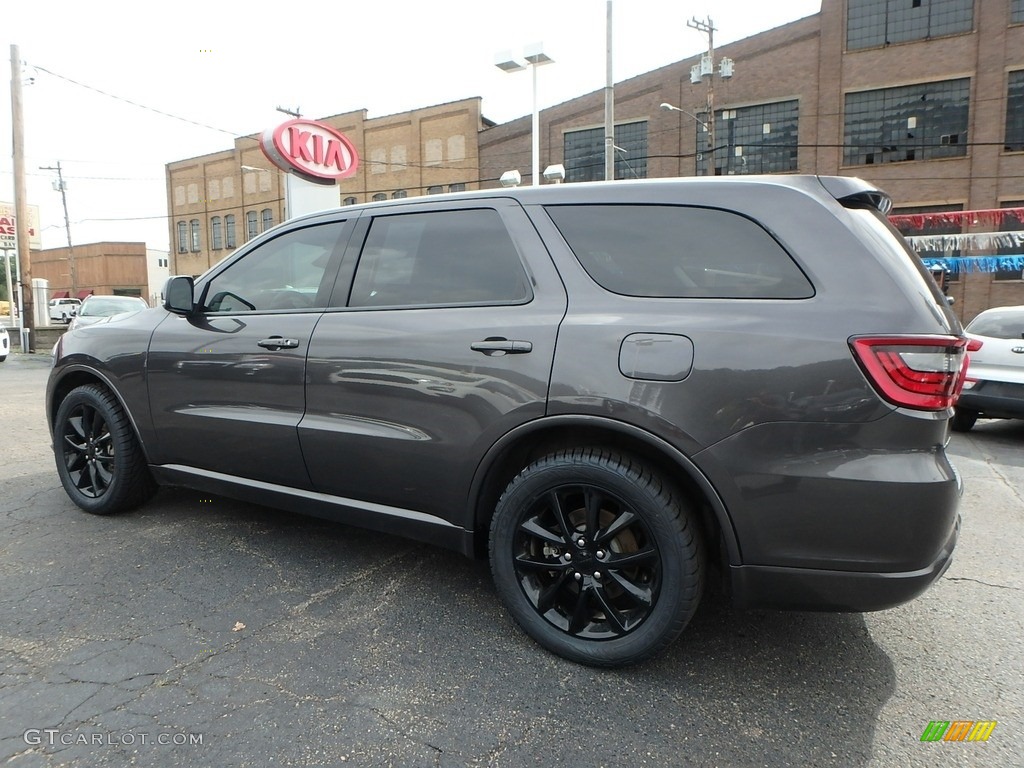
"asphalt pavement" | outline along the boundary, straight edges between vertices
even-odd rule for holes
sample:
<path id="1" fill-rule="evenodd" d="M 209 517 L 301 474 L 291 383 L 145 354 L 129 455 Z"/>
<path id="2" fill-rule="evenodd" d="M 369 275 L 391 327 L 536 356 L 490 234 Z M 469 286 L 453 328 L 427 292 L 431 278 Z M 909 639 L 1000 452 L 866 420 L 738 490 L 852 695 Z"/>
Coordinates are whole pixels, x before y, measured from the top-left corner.
<path id="1" fill-rule="evenodd" d="M 165 489 L 139 511 L 110 517 L 87 516 L 70 502 L 59 485 L 42 412 L 48 356 L 14 354 L 0 366 L 0 454 L 5 478 L 0 507 L 0 762 L 14 766 L 691 766 L 1019 766 L 1024 764 L 1024 581 L 1020 551 L 1024 535 L 1024 422 L 982 422 L 970 435 L 954 435 L 950 450 L 966 482 L 963 534 L 952 567 L 928 593 L 906 606 L 870 615 L 742 611 L 709 603 L 667 653 L 637 668 L 600 672 L 549 655 L 522 634 L 498 604 L 487 566 L 427 545 L 188 491 Z M 986 742 L 921 742 L 929 721 L 997 721 Z"/>

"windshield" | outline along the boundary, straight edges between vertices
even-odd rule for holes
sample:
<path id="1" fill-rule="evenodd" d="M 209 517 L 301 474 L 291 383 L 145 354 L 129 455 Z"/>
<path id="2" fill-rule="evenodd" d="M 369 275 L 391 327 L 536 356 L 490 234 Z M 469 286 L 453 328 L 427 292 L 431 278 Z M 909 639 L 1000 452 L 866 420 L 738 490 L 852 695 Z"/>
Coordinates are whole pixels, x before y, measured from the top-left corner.
<path id="1" fill-rule="evenodd" d="M 105 297 L 90 299 L 83 304 L 78 314 L 84 316 L 105 317 L 124 312 L 133 311 L 144 308 L 143 300 L 127 297 L 123 298 Z"/>

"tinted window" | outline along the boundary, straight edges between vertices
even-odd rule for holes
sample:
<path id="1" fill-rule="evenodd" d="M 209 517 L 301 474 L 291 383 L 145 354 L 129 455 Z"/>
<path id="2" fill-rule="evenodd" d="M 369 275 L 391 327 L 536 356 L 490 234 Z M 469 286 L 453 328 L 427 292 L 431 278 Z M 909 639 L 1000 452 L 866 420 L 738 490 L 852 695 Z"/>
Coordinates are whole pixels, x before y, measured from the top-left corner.
<path id="1" fill-rule="evenodd" d="M 259 310 L 301 309 L 326 306 L 327 296 L 321 290 L 329 264 L 336 268 L 337 259 L 332 260 L 332 256 L 340 257 L 338 247 L 343 221 L 289 232 L 261 245 L 230 266 L 211 281 L 205 292 L 205 306 L 212 312 L 241 312 Z M 333 267 L 328 277 L 333 278 Z"/>
<path id="2" fill-rule="evenodd" d="M 349 303 L 353 307 L 394 306 L 463 305 L 523 302 L 531 298 L 529 283 L 516 249 L 498 213 L 491 209 L 472 209 L 376 217 L 370 228 L 357 269 Z"/>
<path id="3" fill-rule="evenodd" d="M 687 298 L 805 298 L 814 295 L 810 283 L 784 250 L 757 224 L 739 215 L 722 210 L 675 206 L 655 206 L 594 205 L 590 206 L 551 206 L 546 209 L 588 274 L 606 290 L 633 296 Z"/>

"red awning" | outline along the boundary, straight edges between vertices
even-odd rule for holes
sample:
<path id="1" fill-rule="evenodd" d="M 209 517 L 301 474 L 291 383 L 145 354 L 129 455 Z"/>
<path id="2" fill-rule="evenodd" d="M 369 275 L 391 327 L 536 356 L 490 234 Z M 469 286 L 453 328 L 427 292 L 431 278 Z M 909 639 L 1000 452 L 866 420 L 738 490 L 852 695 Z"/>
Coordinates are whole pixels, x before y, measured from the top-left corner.
<path id="1" fill-rule="evenodd" d="M 88 296 L 93 294 L 93 289 L 86 289 L 84 290 L 79 290 L 77 294 L 77 298 L 82 299 L 86 298 Z"/>
<path id="2" fill-rule="evenodd" d="M 69 291 L 55 291 L 51 297 L 52 299 L 69 298 Z"/>

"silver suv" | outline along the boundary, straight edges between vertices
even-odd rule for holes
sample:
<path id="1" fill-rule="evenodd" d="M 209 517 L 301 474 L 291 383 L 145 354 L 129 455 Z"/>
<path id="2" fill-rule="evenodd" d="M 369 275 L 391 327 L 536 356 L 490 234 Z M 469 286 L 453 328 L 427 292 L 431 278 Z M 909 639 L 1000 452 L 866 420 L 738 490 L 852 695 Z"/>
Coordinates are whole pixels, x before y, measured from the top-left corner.
<path id="1" fill-rule="evenodd" d="M 69 496 L 84 510 L 102 515 L 140 505 L 162 484 L 177 484 L 419 539 L 489 559 L 499 594 L 521 627 L 546 648 L 579 662 L 610 667 L 638 662 L 666 647 L 686 626 L 711 581 L 723 584 L 740 606 L 857 611 L 887 608 L 919 595 L 947 569 L 958 534 L 959 478 L 944 453 L 952 407 L 962 384 L 967 339 L 926 270 L 883 215 L 890 203 L 884 193 L 857 179 L 779 176 L 581 184 L 482 191 L 348 207 L 292 220 L 260 236 L 198 279 L 171 277 L 164 305 L 66 334 L 57 345 L 46 397 L 58 473 Z"/>

